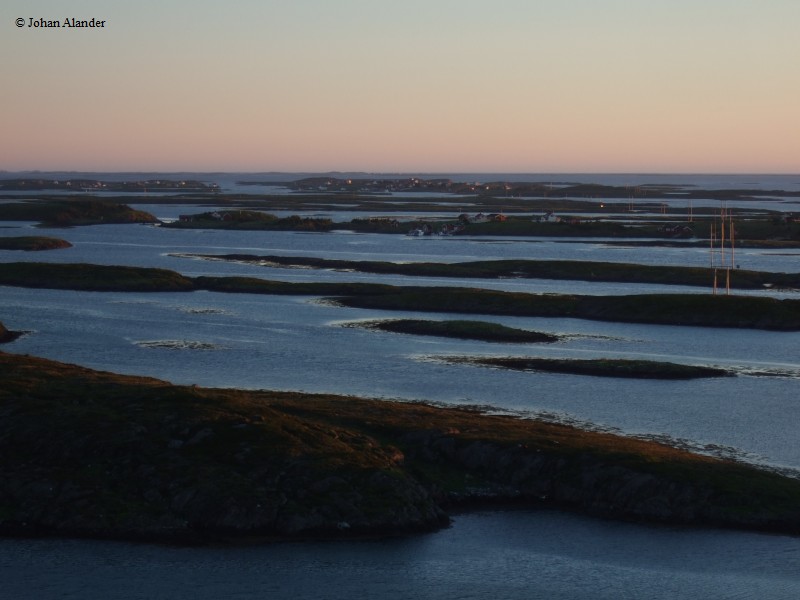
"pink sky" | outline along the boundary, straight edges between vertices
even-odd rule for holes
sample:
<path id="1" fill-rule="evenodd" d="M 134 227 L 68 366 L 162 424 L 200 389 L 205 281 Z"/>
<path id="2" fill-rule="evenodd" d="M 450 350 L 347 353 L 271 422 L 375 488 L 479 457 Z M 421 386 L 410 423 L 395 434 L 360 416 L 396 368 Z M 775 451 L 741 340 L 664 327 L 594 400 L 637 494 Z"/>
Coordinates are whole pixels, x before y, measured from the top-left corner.
<path id="1" fill-rule="evenodd" d="M 654 1 L 636 9 L 619 0 L 548 2 L 463 2 L 459 11 L 443 11 L 448 2 L 410 2 L 402 9 L 353 0 L 333 4 L 307 0 L 293 4 L 243 1 L 222 8 L 213 3 L 146 3 L 110 9 L 105 2 L 84 2 L 87 11 L 109 21 L 105 30 L 76 31 L 17 28 L 9 17 L 3 21 L 0 47 L 4 82 L 0 130 L 0 169 L 141 170 L 262 170 L 704 172 L 800 172 L 800 78 L 795 74 L 800 45 L 794 27 L 800 20 L 800 1 Z M 58 2 L 42 2 L 35 15 L 61 15 Z M 11 14 L 28 15 L 33 9 L 14 0 Z"/>

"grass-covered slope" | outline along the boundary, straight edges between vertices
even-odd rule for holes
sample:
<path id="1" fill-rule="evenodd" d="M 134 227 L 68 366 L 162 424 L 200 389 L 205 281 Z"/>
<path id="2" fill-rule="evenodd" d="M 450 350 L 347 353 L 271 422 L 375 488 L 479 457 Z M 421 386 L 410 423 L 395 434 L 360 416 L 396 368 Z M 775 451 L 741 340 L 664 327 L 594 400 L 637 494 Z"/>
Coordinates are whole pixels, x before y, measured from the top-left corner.
<path id="1" fill-rule="evenodd" d="M 800 533 L 800 481 L 739 464 L 691 454 L 665 445 L 542 422 L 487 415 L 474 411 L 337 396 L 211 389 L 173 385 L 153 379 L 115 375 L 36 358 L 0 353 L 0 533 L 8 535 L 58 535 L 180 540 L 399 532 L 436 528 L 447 521 L 442 509 L 457 503 L 516 500 L 526 505 L 559 507 L 607 517 L 704 526 L 716 525 Z"/>
<path id="2" fill-rule="evenodd" d="M 180 387 L 152 379 L 120 376 L 38 359 L 0 354 L 0 455 L 0 532 L 8 534 L 50 534 L 128 538 L 181 539 L 253 535 L 282 536 L 298 533 L 329 533 L 347 530 L 382 531 L 440 527 L 445 517 L 425 489 L 398 466 L 398 451 L 354 429 L 301 418 L 271 405 L 275 395 Z"/>

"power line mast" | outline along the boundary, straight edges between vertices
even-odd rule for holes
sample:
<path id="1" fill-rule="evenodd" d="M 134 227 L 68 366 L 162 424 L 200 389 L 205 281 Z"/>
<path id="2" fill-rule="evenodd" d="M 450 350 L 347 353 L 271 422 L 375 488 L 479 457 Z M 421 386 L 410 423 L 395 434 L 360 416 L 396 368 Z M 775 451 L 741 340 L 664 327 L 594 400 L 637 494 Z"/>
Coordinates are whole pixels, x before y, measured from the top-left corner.
<path id="1" fill-rule="evenodd" d="M 734 235 L 733 212 L 728 210 L 727 204 L 723 203 L 720 209 L 718 230 L 716 220 L 711 219 L 709 240 L 710 244 L 710 266 L 713 273 L 712 294 L 716 296 L 718 287 L 718 269 L 725 269 L 725 294 L 730 296 L 730 272 L 734 265 Z M 717 238 L 717 230 L 719 234 L 719 247 L 716 246 Z M 726 253 L 726 232 L 729 248 Z"/>

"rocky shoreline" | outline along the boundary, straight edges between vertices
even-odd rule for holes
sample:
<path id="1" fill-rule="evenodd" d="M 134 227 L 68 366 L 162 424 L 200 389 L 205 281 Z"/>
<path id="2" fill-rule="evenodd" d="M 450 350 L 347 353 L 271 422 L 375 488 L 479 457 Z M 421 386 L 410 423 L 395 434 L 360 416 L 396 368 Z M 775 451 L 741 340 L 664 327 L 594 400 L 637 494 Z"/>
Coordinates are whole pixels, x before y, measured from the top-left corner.
<path id="1" fill-rule="evenodd" d="M 116 375 L 37 358 L 0 352 L 0 454 L 0 535 L 31 536 L 47 535 L 175 542 L 233 541 L 396 534 L 435 530 L 448 524 L 447 511 L 477 505 L 517 505 L 571 510 L 599 517 L 674 525 L 728 527 L 800 535 L 800 480 L 732 461 L 693 454 L 667 445 L 538 421 L 486 414 L 476 410 L 338 396 L 177 386 L 155 379 Z"/>

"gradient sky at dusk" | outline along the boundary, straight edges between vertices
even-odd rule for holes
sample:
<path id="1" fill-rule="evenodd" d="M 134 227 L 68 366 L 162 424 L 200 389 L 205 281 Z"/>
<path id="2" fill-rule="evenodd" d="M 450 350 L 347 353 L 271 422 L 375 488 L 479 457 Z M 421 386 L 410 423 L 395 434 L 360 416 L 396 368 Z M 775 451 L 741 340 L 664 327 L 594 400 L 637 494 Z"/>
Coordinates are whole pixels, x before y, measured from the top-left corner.
<path id="1" fill-rule="evenodd" d="M 94 0 L 4 0 L 0 25 L 0 169 L 84 170 L 299 171 L 356 170 L 438 172 L 800 172 L 800 0 L 279 0 L 145 0 L 124 3 Z M 66 16 L 107 20 L 104 30 L 27 28 L 29 17 L 63 21 Z M 26 19 L 26 27 L 16 27 L 17 17 Z"/>

